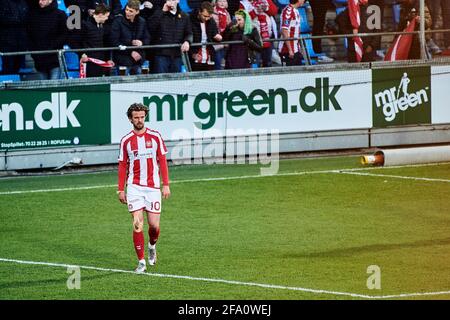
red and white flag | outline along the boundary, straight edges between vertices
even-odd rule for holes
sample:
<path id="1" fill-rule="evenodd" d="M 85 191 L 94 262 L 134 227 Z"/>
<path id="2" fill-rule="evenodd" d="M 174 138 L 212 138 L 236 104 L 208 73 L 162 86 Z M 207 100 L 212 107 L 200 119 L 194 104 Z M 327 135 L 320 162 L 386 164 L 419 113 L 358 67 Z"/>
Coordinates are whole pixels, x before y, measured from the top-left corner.
<path id="1" fill-rule="evenodd" d="M 352 25 L 352 28 L 358 30 L 361 24 L 360 9 L 360 4 L 367 4 L 367 0 L 349 0 L 348 3 L 348 10 L 350 21 Z M 353 40 L 355 48 L 357 62 L 361 62 L 363 55 L 364 51 L 363 46 L 363 40 L 359 37 L 355 36 L 352 40 Z"/>
<path id="2" fill-rule="evenodd" d="M 391 46 L 388 50 L 385 56 L 384 61 L 390 61 L 407 60 L 409 55 L 410 50 L 413 39 L 413 34 L 403 34 L 397 36 Z M 413 19 L 404 30 L 404 32 L 412 32 L 415 30 L 417 19 Z"/>
<path id="3" fill-rule="evenodd" d="M 363 46 L 363 42 L 361 38 L 362 37 L 353 37 L 354 47 L 355 45 L 356 58 L 357 62 L 361 62 L 361 61 L 363 57 L 364 51 Z"/>
<path id="4" fill-rule="evenodd" d="M 93 58 L 88 58 L 88 62 L 91 62 L 103 67 L 110 68 L 114 67 L 114 63 L 109 62 L 105 62 L 105 61 Z M 80 68 L 79 75 L 80 73 L 80 78 L 86 78 L 86 67 L 87 63 L 85 62 L 81 62 L 80 60 Z"/>

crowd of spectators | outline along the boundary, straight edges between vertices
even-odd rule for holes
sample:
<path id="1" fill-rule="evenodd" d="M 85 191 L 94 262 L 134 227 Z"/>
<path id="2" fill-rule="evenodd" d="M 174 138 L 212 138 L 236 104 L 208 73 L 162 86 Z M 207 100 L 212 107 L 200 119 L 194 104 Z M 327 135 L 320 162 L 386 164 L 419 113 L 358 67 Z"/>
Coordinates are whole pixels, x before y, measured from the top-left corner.
<path id="1" fill-rule="evenodd" d="M 249 68 L 254 67 L 271 67 L 274 61 L 279 61 L 283 65 L 299 65 L 304 63 L 304 48 L 296 38 L 302 34 L 301 26 L 304 18 L 297 10 L 309 2 L 312 15 L 312 35 L 323 35 L 330 32 L 326 17 L 329 10 L 336 10 L 336 27 L 333 32 L 347 34 L 383 32 L 383 23 L 367 23 L 369 19 L 373 19 L 374 5 L 382 15 L 387 5 L 400 8 L 400 17 L 396 26 L 400 32 L 419 14 L 419 0 L 308 0 L 185 0 L 184 4 L 192 10 L 189 14 L 183 11 L 178 0 L 129 0 L 123 8 L 121 0 L 64 0 L 65 7 L 78 6 L 81 17 L 81 25 L 77 28 L 70 28 L 67 22 L 68 14 L 58 8 L 57 0 L 0 0 L 0 52 L 32 51 L 62 49 L 65 44 L 74 49 L 117 47 L 122 50 L 96 51 L 79 51 L 79 60 L 86 65 L 86 77 L 94 77 L 121 74 L 141 74 L 149 62 L 151 73 L 181 72 L 188 61 L 194 71 Z M 380 59 L 381 36 L 368 37 L 348 37 L 346 45 L 348 62 L 373 61 Z M 425 16 L 417 25 L 424 22 L 427 29 L 450 28 L 450 0 L 426 1 Z M 56 54 L 33 54 L 34 66 L 40 79 L 61 79 L 60 63 Z M 443 50 L 450 50 L 450 32 L 442 36 L 427 34 L 427 46 L 429 54 L 441 54 Z M 18 72 L 23 62 L 23 56 L 3 56 L 1 74 L 13 74 Z M 321 39 L 314 39 L 310 48 L 317 58 L 318 63 L 334 61 L 324 51 Z M 415 37 L 409 57 L 413 59 L 420 57 L 419 38 Z M 139 47 L 148 45 L 165 45 L 165 47 L 151 49 Z M 231 44 L 221 44 L 225 41 L 238 41 Z"/>

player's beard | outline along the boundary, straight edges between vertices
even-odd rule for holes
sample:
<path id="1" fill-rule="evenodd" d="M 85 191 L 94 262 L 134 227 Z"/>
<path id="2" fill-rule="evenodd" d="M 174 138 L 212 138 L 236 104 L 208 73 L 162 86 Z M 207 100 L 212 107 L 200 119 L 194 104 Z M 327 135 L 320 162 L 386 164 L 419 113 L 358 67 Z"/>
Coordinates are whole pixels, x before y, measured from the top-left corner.
<path id="1" fill-rule="evenodd" d="M 136 123 L 138 124 L 133 124 L 134 129 L 135 131 L 139 131 L 143 129 L 144 127 L 144 123 Z"/>

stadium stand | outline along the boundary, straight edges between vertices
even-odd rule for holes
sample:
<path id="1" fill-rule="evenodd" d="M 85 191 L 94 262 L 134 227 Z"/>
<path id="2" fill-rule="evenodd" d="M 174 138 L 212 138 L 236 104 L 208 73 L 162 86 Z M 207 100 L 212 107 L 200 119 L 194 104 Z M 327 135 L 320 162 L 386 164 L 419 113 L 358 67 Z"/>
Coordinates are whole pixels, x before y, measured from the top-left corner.
<path id="1" fill-rule="evenodd" d="M 300 15 L 300 31 L 303 36 L 312 36 L 312 29 L 309 23 L 308 14 L 308 10 L 311 10 L 309 3 L 306 3 L 299 8 L 298 7 L 298 11 Z M 317 64 L 317 60 L 320 55 L 314 51 L 313 44 L 311 39 L 304 39 L 303 43 L 305 44 L 305 48 L 307 55 L 306 60 L 309 60 L 311 64 Z M 305 65 L 305 61 L 303 62 Z"/>
<path id="2" fill-rule="evenodd" d="M 63 0 L 59 0 L 57 1 L 58 3 L 58 8 L 63 11 L 67 12 L 67 9 Z"/>
<path id="3" fill-rule="evenodd" d="M 303 64 L 313 64 L 322 63 L 321 57 L 328 56 L 332 57 L 338 61 L 335 62 L 342 62 L 346 60 L 346 56 L 347 39 L 343 38 L 339 39 L 334 39 L 330 38 L 322 40 L 323 46 L 323 53 L 315 52 L 312 39 L 302 39 L 307 54 L 303 60 Z M 398 24 L 400 7 L 397 1 L 392 0 L 385 1 L 386 5 L 383 9 L 384 11 L 383 29 L 387 31 L 396 31 L 396 24 Z M 301 17 L 301 36 L 306 37 L 313 35 L 314 20 L 310 4 L 307 2 L 297 10 Z M 70 77 L 76 77 L 79 67 L 79 59 L 76 53 L 68 52 L 64 54 L 64 59 L 67 66 L 65 71 L 70 73 Z M 22 81 L 27 80 L 34 80 L 33 72 L 35 73 L 32 59 L 28 56 L 22 64 L 18 74 Z M 337 15 L 343 11 L 347 5 L 348 0 L 332 0 L 333 3 L 336 8 L 327 11 L 327 22 L 333 23 Z M 193 4 L 187 0 L 180 0 L 179 4 L 182 10 L 187 13 L 191 13 Z M 391 45 L 393 36 L 384 36 L 380 39 L 382 43 L 380 52 Z M 290 2 L 287 0 L 271 0 L 281 9 Z M 68 14 L 64 0 L 56 0 L 58 8 Z M 442 35 L 438 34 L 436 38 L 438 39 L 440 45 L 442 45 Z M 126 6 L 128 0 L 120 0 L 122 7 Z M 275 17 L 276 25 L 279 29 L 279 17 Z M 1 69 L 1 58 L 0 60 L 0 71 Z"/>
<path id="4" fill-rule="evenodd" d="M 79 69 L 79 60 L 78 55 L 74 52 L 65 52 L 65 59 L 68 71 L 78 71 Z M 66 45 L 65 47 L 64 45 L 64 49 L 70 49 L 70 47 Z"/>
<path id="5" fill-rule="evenodd" d="M 187 12 L 185 13 L 189 13 L 193 10 L 189 7 L 188 1 L 186 0 L 180 0 L 179 5 L 182 11 Z"/>
<path id="6" fill-rule="evenodd" d="M 0 83 L 5 83 L 20 82 L 21 80 L 19 75 L 17 74 L 14 74 L 10 75 L 0 75 Z"/>

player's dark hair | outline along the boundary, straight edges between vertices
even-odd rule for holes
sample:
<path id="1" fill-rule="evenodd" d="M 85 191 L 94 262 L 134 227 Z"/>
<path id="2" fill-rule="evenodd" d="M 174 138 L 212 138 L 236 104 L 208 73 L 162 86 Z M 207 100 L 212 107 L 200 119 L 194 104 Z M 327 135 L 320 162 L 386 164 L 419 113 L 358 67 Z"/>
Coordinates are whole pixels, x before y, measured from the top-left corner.
<path id="1" fill-rule="evenodd" d="M 130 120 L 132 117 L 132 112 L 137 111 L 145 111 L 145 116 L 147 116 L 149 110 L 147 106 L 141 103 L 134 103 L 128 108 L 127 113 L 127 115 Z"/>

